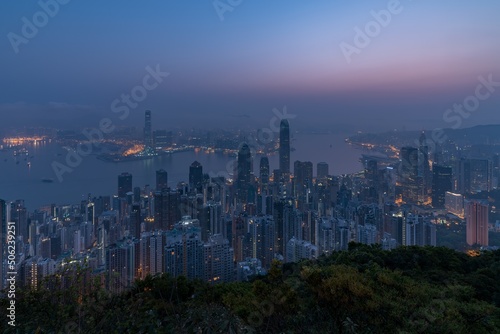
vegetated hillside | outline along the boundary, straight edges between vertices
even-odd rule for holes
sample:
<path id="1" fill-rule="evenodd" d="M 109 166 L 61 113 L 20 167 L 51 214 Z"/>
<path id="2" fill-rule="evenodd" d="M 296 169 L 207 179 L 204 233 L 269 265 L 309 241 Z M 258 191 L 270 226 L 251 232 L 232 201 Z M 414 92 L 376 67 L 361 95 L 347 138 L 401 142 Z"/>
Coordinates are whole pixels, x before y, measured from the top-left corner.
<path id="1" fill-rule="evenodd" d="M 71 288 L 61 291 L 18 291 L 16 330 L 22 333 L 500 333 L 500 251 L 490 252 L 474 257 L 445 248 L 402 247 L 392 251 L 384 251 L 378 246 L 351 244 L 349 251 L 335 253 L 317 260 L 285 265 L 276 262 L 267 276 L 255 278 L 253 282 L 224 284 L 212 287 L 204 283 L 163 275 L 136 282 L 134 289 L 121 295 L 111 295 L 97 288 L 83 295 L 79 293 L 77 281 Z M 1 321 L 7 333 L 15 333 L 14 329 L 6 327 L 6 321 Z M 1 312 L 5 313 L 7 301 L 2 299 Z"/>

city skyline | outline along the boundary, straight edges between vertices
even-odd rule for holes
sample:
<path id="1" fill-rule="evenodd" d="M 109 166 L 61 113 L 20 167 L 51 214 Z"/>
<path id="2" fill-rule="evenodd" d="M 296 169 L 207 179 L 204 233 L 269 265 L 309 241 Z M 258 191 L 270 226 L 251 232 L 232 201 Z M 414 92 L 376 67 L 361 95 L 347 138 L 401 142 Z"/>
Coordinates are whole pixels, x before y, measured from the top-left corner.
<path id="1" fill-rule="evenodd" d="M 129 333 L 320 333 L 466 333 L 496 333 L 500 327 L 500 64 L 500 2 L 493 1 L 440 0 L 279 1 L 211 0 L 193 3 L 153 0 L 147 2 L 47 0 L 27 1 L 5 0 L 0 3 L 0 91 L 0 307 L 3 320 L 0 332 Z"/>

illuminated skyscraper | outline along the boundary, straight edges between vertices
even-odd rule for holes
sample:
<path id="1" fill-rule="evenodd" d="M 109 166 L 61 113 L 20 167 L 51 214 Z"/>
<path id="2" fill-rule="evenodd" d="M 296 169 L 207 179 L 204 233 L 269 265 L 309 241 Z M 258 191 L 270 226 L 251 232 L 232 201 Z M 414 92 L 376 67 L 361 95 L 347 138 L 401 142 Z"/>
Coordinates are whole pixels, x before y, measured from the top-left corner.
<path id="1" fill-rule="evenodd" d="M 152 119 L 151 112 L 152 111 L 148 110 L 145 113 L 145 118 L 144 137 L 144 144 L 146 148 L 152 148 L 153 146 L 152 127 Z"/>
<path id="2" fill-rule="evenodd" d="M 280 161 L 280 170 L 282 175 L 290 175 L 290 156 L 291 152 L 290 143 L 290 129 L 288 120 L 285 119 L 281 121 L 280 128 L 280 145 L 279 149 Z"/>
<path id="3" fill-rule="evenodd" d="M 488 238 L 488 215 L 489 211 L 488 204 L 478 201 L 471 201 L 466 203 L 465 210 L 465 215 L 467 227 L 466 230 L 467 240 L 467 244 L 471 246 L 473 245 L 488 246 L 489 239 Z"/>

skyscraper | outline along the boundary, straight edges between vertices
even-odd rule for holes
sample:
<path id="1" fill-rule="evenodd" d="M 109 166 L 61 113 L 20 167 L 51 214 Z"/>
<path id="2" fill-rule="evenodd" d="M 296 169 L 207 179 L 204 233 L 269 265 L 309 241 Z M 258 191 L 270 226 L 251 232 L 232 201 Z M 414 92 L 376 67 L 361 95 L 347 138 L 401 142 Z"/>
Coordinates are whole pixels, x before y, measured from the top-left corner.
<path id="1" fill-rule="evenodd" d="M 436 208 L 440 208 L 444 207 L 445 203 L 445 196 L 447 192 L 452 190 L 452 167 L 442 166 L 434 164 L 432 172 L 432 206 Z"/>
<path id="2" fill-rule="evenodd" d="M 121 198 L 125 198 L 127 197 L 127 193 L 132 192 L 132 175 L 128 173 L 125 172 L 118 176 L 118 197 Z"/>
<path id="3" fill-rule="evenodd" d="M 141 212 L 141 208 L 139 204 L 133 204 L 130 216 L 129 232 L 131 236 L 137 239 L 140 239 L 141 235 L 141 227 L 142 221 Z"/>
<path id="4" fill-rule="evenodd" d="M 165 170 L 161 169 L 161 170 L 156 171 L 156 191 L 161 191 L 167 188 L 168 188 L 168 174 Z"/>
<path id="5" fill-rule="evenodd" d="M 492 162 L 486 159 L 463 159 L 459 162 L 458 169 L 458 191 L 463 194 L 476 193 L 483 191 L 490 191 L 492 187 Z"/>
<path id="6" fill-rule="evenodd" d="M 252 161 L 251 156 L 251 152 L 249 147 L 246 143 L 242 145 L 238 154 L 237 169 L 237 183 L 236 181 L 237 199 L 242 203 L 247 203 L 249 196 L 251 177 L 251 163 Z"/>
<path id="7" fill-rule="evenodd" d="M 196 191 L 197 193 L 201 193 L 203 189 L 203 168 L 201 164 L 197 161 L 194 161 L 191 165 L 189 169 L 189 186 L 191 191 Z"/>
<path id="8" fill-rule="evenodd" d="M 401 166 L 400 173 L 400 184 L 402 191 L 402 198 L 404 202 L 409 203 L 417 203 L 419 200 L 419 190 L 423 185 L 423 178 L 419 177 L 419 149 L 412 147 L 402 147 L 400 153 Z"/>
<path id="9" fill-rule="evenodd" d="M 280 170 L 282 175 L 290 175 L 290 156 L 291 152 L 290 143 L 290 129 L 288 120 L 282 119 L 280 126 L 280 145 L 279 149 L 280 161 Z"/>
<path id="10" fill-rule="evenodd" d="M 293 181 L 294 185 L 294 192 L 295 196 L 298 200 L 298 209 L 302 210 L 308 209 L 304 206 L 309 202 L 308 200 L 308 190 L 312 189 L 313 175 L 313 166 L 312 162 L 307 162 L 295 161 L 294 166 L 294 177 Z"/>
<path id="11" fill-rule="evenodd" d="M 167 188 L 160 191 L 156 191 L 154 199 L 154 208 L 155 212 L 154 217 L 154 229 L 166 231 L 172 229 L 174 225 L 181 219 L 180 200 L 180 195 L 177 191 Z"/>
<path id="12" fill-rule="evenodd" d="M 317 179 L 322 180 L 326 179 L 328 177 L 329 173 L 329 165 L 325 162 L 319 162 L 317 165 Z"/>
<path id="13" fill-rule="evenodd" d="M 145 113 L 145 118 L 144 137 L 144 144 L 146 148 L 152 148 L 153 146 L 152 127 L 152 117 L 151 112 L 152 111 L 148 110 Z"/>
<path id="14" fill-rule="evenodd" d="M 467 244 L 471 246 L 473 245 L 488 246 L 488 212 L 489 214 L 488 204 L 478 201 L 471 201 L 466 203 L 465 210 L 465 215 L 467 227 L 466 230 L 467 240 Z"/>
<path id="15" fill-rule="evenodd" d="M 270 171 L 269 160 L 267 157 L 262 157 L 260 161 L 260 180 L 261 186 L 265 186 L 269 184 L 269 175 Z"/>
<path id="16" fill-rule="evenodd" d="M 424 132 L 422 132 L 419 141 L 419 177 L 421 178 L 422 186 L 420 190 L 421 201 L 426 201 L 428 193 L 431 188 L 432 180 L 432 175 L 430 170 L 429 159 L 429 149 L 427 143 L 426 137 Z"/>

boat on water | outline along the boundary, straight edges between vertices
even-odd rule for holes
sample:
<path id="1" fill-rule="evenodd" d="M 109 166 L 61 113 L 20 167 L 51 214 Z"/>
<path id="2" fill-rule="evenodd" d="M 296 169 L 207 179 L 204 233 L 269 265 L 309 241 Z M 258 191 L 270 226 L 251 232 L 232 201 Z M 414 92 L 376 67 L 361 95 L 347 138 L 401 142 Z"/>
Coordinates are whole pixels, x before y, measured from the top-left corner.
<path id="1" fill-rule="evenodd" d="M 46 178 L 42 179 L 42 182 L 47 183 L 53 183 L 54 181 L 54 179 L 49 178 Z"/>

